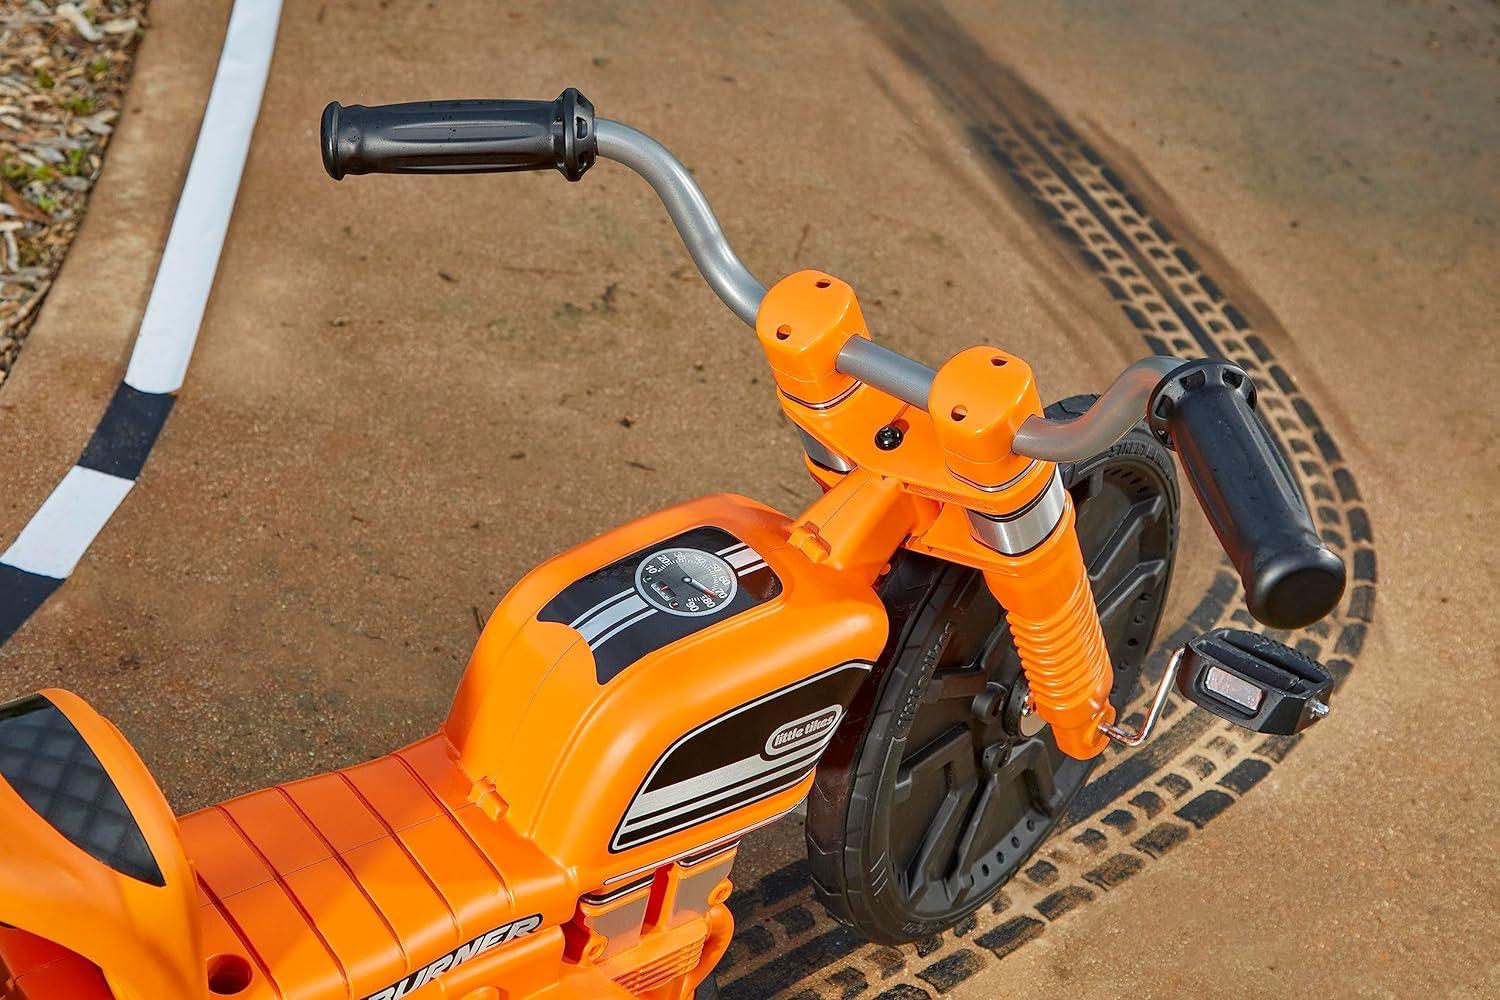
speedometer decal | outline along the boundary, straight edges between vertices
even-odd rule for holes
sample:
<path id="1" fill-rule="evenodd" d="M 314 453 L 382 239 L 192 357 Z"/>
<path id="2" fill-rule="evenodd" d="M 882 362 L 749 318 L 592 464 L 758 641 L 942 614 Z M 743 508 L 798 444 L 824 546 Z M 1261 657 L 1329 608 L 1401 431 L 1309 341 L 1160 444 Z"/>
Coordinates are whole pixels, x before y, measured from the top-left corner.
<path id="1" fill-rule="evenodd" d="M 727 608 L 738 588 L 735 571 L 727 561 L 719 555 L 698 549 L 679 547 L 659 549 L 641 561 L 636 572 L 636 588 L 649 604 L 666 613 L 691 617 L 711 615 Z"/>
<path id="2" fill-rule="evenodd" d="M 577 631 L 591 649 L 598 683 L 605 683 L 644 656 L 780 595 L 783 585 L 760 552 L 722 528 L 705 526 L 670 537 L 615 561 L 572 583 L 544 606 L 537 620 L 564 624 Z"/>

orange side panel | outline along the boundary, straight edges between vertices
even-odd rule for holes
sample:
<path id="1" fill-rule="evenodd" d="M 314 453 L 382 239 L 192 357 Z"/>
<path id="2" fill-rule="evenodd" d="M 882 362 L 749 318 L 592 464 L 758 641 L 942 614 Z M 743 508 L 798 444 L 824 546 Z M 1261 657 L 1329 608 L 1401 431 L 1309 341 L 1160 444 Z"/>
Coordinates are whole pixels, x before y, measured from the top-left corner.
<path id="1" fill-rule="evenodd" d="M 320 933 L 337 959 L 356 996 L 364 996 L 405 975 L 408 970 L 406 959 L 390 928 L 337 860 L 329 860 L 292 874 L 286 880 L 287 887 L 294 895 L 302 910 L 314 916 Z"/>
<path id="2" fill-rule="evenodd" d="M 200 876 L 217 898 L 223 899 L 272 880 L 272 872 L 232 826 L 227 816 L 216 808 L 210 808 L 183 817 L 180 822 L 182 841 Z"/>
<path id="3" fill-rule="evenodd" d="M 348 769 L 343 772 L 358 793 L 390 828 L 398 832 L 429 820 L 441 814 L 439 806 L 405 766 L 393 756 L 387 756 Z"/>
<path id="4" fill-rule="evenodd" d="M 457 925 L 443 897 L 416 862 L 394 838 L 394 832 L 374 813 L 341 773 L 302 780 L 283 787 L 302 815 L 336 852 L 407 954 L 407 967 L 417 965 L 412 955 L 438 954 L 460 944 Z"/>
<path id="5" fill-rule="evenodd" d="M 473 844 L 446 814 L 401 831 L 397 836 L 446 898 L 459 924 L 462 940 L 469 940 L 511 919 L 511 899 L 489 864 L 481 857 Z"/>
<path id="6" fill-rule="evenodd" d="M 473 782 L 467 778 L 450 752 L 447 740 L 441 737 L 426 739 L 405 748 L 394 754 L 409 766 L 418 779 L 430 789 L 432 796 L 451 811 L 469 804 Z"/>
<path id="7" fill-rule="evenodd" d="M 98 968 L 81 956 L 45 938 L 11 927 L 0 925 L 0 998 L 23 1000 L 112 1000 L 109 988 Z"/>
<path id="8" fill-rule="evenodd" d="M 455 948 L 513 920 L 545 909 L 572 908 L 576 898 L 563 871 L 467 799 L 471 784 L 454 761 L 445 740 L 438 735 L 403 751 L 350 769 L 247 795 L 182 819 L 184 849 L 199 865 L 206 962 L 218 956 L 244 956 L 255 966 L 254 987 L 266 998 L 313 1000 L 367 996 L 406 978 Z M 518 868 L 543 899 L 528 914 L 519 913 L 500 867 Z M 421 995 L 441 996 L 443 987 L 422 988 Z"/>
<path id="9" fill-rule="evenodd" d="M 401 750 L 398 754 L 433 792 L 464 833 L 484 856 L 492 860 L 503 874 L 504 885 L 514 898 L 528 900 L 526 914 L 516 910 L 514 917 L 542 912 L 546 923 L 563 922 L 571 916 L 575 903 L 574 894 L 565 888 L 566 875 L 557 862 L 538 848 L 534 841 L 521 835 L 510 823 L 491 819 L 484 809 L 469 800 L 473 786 L 449 752 L 455 753 L 446 739 L 439 737 L 425 740 Z M 498 803 L 498 797 L 491 793 L 491 799 Z"/>
<path id="10" fill-rule="evenodd" d="M 330 858 L 331 852 L 322 839 L 303 820 L 290 801 L 277 789 L 272 788 L 226 802 L 221 807 L 256 850 L 272 867 L 276 874 L 284 878 L 290 874 Z"/>
<path id="11" fill-rule="evenodd" d="M 340 774 L 332 773 L 301 780 L 283 786 L 283 790 L 335 851 L 342 854 L 386 836 L 388 831 L 372 813 Z"/>
<path id="12" fill-rule="evenodd" d="M 405 851 L 394 840 L 382 839 L 352 850 L 345 857 L 345 861 L 389 922 L 404 946 L 414 965 L 422 963 L 422 956 L 443 954 L 462 943 L 456 920 L 445 902 Z"/>
<path id="13" fill-rule="evenodd" d="M 43 937 L 29 933 L 18 928 L 0 925 L 0 967 L 14 977 L 25 975 L 41 967 L 68 959 L 75 953 Z"/>
<path id="14" fill-rule="evenodd" d="M 282 994 L 275 983 L 269 979 L 256 954 L 249 949 L 246 944 L 228 923 L 216 904 L 210 900 L 198 910 L 203 937 L 203 948 L 206 966 L 219 956 L 238 955 L 249 959 L 251 964 L 251 978 L 249 984 L 241 993 L 235 994 L 236 1000 L 282 1000 Z"/>
<path id="15" fill-rule="evenodd" d="M 268 967 L 285 996 L 294 996 L 299 1000 L 347 1000 L 349 993 L 346 979 L 322 937 L 310 926 L 279 884 L 273 881 L 220 900 L 230 917 L 250 940 L 261 962 Z"/>
<path id="16" fill-rule="evenodd" d="M 63 961 L 43 967 L 18 979 L 16 984 L 21 1000 L 112 1000 L 113 995 L 98 968 L 80 956 L 73 954 Z"/>

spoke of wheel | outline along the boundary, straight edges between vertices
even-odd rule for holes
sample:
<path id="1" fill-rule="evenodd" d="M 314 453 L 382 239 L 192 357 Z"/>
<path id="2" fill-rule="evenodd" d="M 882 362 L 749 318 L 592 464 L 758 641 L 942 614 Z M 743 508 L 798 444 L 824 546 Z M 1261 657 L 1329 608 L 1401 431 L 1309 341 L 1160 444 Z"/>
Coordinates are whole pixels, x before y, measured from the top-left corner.
<path id="1" fill-rule="evenodd" d="M 1138 550 L 1138 541 L 1143 530 L 1157 521 L 1165 510 L 1165 500 L 1160 494 L 1138 502 L 1128 510 L 1090 561 L 1089 572 L 1091 585 L 1097 586 L 1101 581 L 1107 581 L 1117 574 L 1123 561 L 1136 558 Z"/>
<path id="2" fill-rule="evenodd" d="M 942 781 L 944 769 L 951 768 L 956 771 L 961 768 L 974 769 L 972 741 L 968 728 L 955 726 L 949 733 L 921 748 L 899 766 L 894 789 L 894 803 L 901 804 L 908 800 L 915 785 Z"/>
<path id="3" fill-rule="evenodd" d="M 1048 816 L 1057 816 L 1062 806 L 1062 797 L 1057 790 L 1051 757 L 1045 744 L 1038 738 L 1033 738 L 1014 748 L 1009 759 L 996 777 L 996 783 L 1002 785 L 1012 783 L 1019 778 L 1025 782 L 1034 806 Z"/>
<path id="4" fill-rule="evenodd" d="M 1157 559 L 1138 564 L 1106 593 L 1094 593 L 1101 623 L 1109 621 L 1141 593 L 1158 588 L 1168 569 L 1166 560 Z"/>
<path id="5" fill-rule="evenodd" d="M 901 784 L 913 781 L 940 782 L 948 790 L 937 809 L 919 846 L 907 868 L 907 885 L 919 885 L 928 880 L 942 878 L 951 866 L 951 857 L 977 789 L 979 776 L 974 760 L 971 739 L 966 729 L 956 729 L 951 735 L 936 743 L 898 777 L 896 801 L 902 801 Z"/>
<path id="6" fill-rule="evenodd" d="M 981 668 L 965 667 L 946 670 L 936 673 L 923 692 L 924 701 L 933 702 L 960 699 L 971 700 L 986 689 L 987 678 L 985 673 Z"/>
<path id="7" fill-rule="evenodd" d="M 987 678 L 993 679 L 996 670 L 1004 660 L 1013 653 L 1013 645 L 1008 624 L 1002 619 L 986 640 L 982 651 L 976 659 L 976 664 Z"/>
<path id="8" fill-rule="evenodd" d="M 953 869 L 956 883 L 953 887 L 955 896 L 973 885 L 971 870 L 980 860 L 994 848 L 994 840 L 989 827 L 995 807 L 1003 798 L 997 780 L 992 776 L 984 785 L 974 805 L 958 843 L 955 863 Z"/>

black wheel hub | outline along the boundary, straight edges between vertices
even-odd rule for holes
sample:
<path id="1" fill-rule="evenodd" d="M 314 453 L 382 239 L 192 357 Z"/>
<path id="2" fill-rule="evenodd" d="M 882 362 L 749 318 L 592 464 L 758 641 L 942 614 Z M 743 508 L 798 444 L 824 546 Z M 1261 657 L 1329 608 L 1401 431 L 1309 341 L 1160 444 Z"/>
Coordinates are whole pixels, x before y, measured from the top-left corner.
<path id="1" fill-rule="evenodd" d="M 1096 763 L 1075 760 L 1059 751 L 1048 729 L 1024 736 L 1026 685 L 1008 627 L 979 575 L 970 573 L 942 628 L 949 633 L 943 653 L 913 720 L 897 770 L 890 834 L 897 879 L 913 910 L 939 919 L 988 898 L 1018 869 L 1056 825 L 1065 807 Z M 1078 531 L 1116 676 L 1111 700 L 1121 710 L 1132 691 L 1161 612 L 1174 538 L 1168 499 L 1152 487 L 1146 470 L 1116 462 L 1074 478 L 1068 485 L 1078 512 Z"/>

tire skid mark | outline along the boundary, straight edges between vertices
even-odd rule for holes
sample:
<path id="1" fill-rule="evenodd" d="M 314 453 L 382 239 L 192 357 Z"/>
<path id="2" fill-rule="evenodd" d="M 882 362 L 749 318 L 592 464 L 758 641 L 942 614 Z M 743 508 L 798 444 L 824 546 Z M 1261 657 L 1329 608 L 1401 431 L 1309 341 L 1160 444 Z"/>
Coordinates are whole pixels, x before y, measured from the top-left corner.
<path id="1" fill-rule="evenodd" d="M 1354 474 L 1315 408 L 1266 342 L 1285 337 L 1274 315 L 1224 267 L 1216 279 L 1201 262 L 1218 256 L 1178 221 L 1168 225 L 1169 205 L 1154 213 L 1139 192 L 1157 190 L 1149 178 L 1113 165 L 1032 88 L 987 54 L 941 6 L 905 0 L 851 4 L 856 12 L 954 114 L 1002 193 L 1019 194 L 1037 222 L 1063 240 L 1118 308 L 1123 332 L 1136 332 L 1152 353 L 1227 358 L 1256 379 L 1262 416 L 1293 464 L 1323 537 L 1349 565 L 1350 585 L 1341 606 L 1324 621 L 1294 634 L 1265 629 L 1249 617 L 1226 561 L 1188 621 L 1160 642 L 1149 659 L 1139 700 L 1159 675 L 1169 651 L 1192 635 L 1223 624 L 1262 631 L 1324 662 L 1341 682 L 1353 670 L 1373 615 L 1378 571 L 1372 530 Z M 1266 737 L 1239 729 L 1200 710 L 1174 706 L 1154 740 L 1135 753 L 1114 749 L 1074 803 L 1059 830 L 992 902 L 945 935 L 898 948 L 870 945 L 829 917 L 813 899 L 805 861 L 799 861 L 742 890 L 735 910 L 742 927 L 720 970 L 725 1000 L 787 996 L 795 1000 L 863 996 L 879 1000 L 910 1000 L 949 993 L 978 972 L 1022 947 L 1087 903 L 1124 885 L 1148 864 L 1170 853 L 1259 784 L 1300 743 L 1300 737 Z M 774 918 L 798 909 L 797 922 Z"/>

